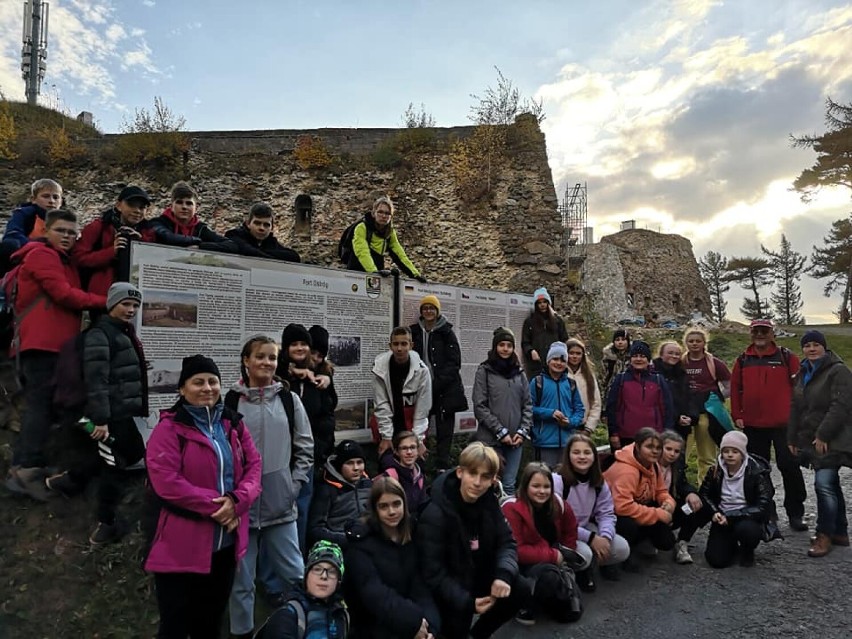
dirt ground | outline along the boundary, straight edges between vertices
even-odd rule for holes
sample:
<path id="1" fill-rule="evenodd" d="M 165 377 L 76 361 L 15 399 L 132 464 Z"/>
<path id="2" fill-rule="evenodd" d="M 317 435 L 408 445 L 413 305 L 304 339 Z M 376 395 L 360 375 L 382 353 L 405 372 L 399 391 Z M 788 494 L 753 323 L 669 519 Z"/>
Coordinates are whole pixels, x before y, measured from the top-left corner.
<path id="1" fill-rule="evenodd" d="M 502 639 L 541 639 L 554 637 L 580 639 L 608 639 L 663 636 L 681 639 L 722 639 L 778 637 L 800 637 L 843 638 L 852 636 L 849 614 L 852 595 L 852 548 L 836 548 L 822 559 L 808 558 L 806 553 L 815 522 L 816 505 L 812 487 L 814 473 L 804 470 L 808 496 L 805 515 L 812 532 L 795 533 L 788 529 L 783 511 L 783 488 L 780 475 L 775 469 L 772 473 L 785 539 L 758 546 L 755 567 L 714 570 L 704 562 L 703 552 L 706 540 L 706 528 L 695 535 L 690 550 L 696 563 L 685 566 L 675 564 L 670 553 L 661 553 L 654 559 L 643 560 L 644 571 L 640 574 L 622 573 L 621 581 L 615 583 L 598 580 L 598 591 L 584 595 L 585 613 L 576 624 L 560 625 L 541 619 L 531 628 L 510 621 L 495 637 Z M 848 501 L 852 495 L 852 471 L 842 469 L 841 480 Z"/>

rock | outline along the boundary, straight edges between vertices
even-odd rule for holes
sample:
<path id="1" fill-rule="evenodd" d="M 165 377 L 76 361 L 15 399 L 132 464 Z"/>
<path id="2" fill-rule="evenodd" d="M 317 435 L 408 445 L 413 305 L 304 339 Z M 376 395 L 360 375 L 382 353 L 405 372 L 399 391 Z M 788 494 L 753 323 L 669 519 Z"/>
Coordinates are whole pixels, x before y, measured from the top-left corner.
<path id="1" fill-rule="evenodd" d="M 528 243 L 524 245 L 524 249 L 530 253 L 534 255 L 545 254 L 550 254 L 555 252 L 553 248 L 549 245 L 543 242 L 537 240 Z"/>
<path id="2" fill-rule="evenodd" d="M 538 266 L 537 270 L 543 272 L 550 273 L 548 274 L 558 275 L 562 273 L 562 269 L 558 266 L 554 264 L 547 264 Z"/>
<path id="3" fill-rule="evenodd" d="M 522 254 L 514 257 L 512 261 L 516 264 L 538 264 L 539 258 L 535 256 L 527 254 Z"/>

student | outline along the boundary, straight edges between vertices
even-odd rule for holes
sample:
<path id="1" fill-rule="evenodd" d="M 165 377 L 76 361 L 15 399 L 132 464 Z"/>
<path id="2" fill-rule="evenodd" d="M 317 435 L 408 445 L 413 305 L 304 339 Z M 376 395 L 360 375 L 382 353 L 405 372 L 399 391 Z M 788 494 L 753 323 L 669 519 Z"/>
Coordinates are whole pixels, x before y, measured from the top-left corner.
<path id="1" fill-rule="evenodd" d="M 18 208 L 14 209 L 5 229 L 2 240 L 2 255 L 6 261 L 12 253 L 32 241 L 46 236 L 46 213 L 51 210 L 58 209 L 62 206 L 63 198 L 63 189 L 59 183 L 51 179 L 44 178 L 35 181 L 31 186 L 30 202 L 21 204 Z"/>
<path id="2" fill-rule="evenodd" d="M 662 446 L 661 434 L 652 428 L 646 427 L 635 433 L 635 442 L 615 452 L 615 463 L 603 474 L 612 492 L 615 512 L 617 518 L 616 531 L 629 542 L 631 553 L 624 565 L 625 569 L 635 572 L 641 569 L 635 557 L 636 545 L 647 538 L 656 549 L 668 551 L 674 547 L 675 539 L 670 527 L 676 503 L 670 495 L 658 464 Z"/>
<path id="3" fill-rule="evenodd" d="M 185 182 L 179 181 L 173 185 L 171 192 L 171 203 L 161 215 L 151 220 L 154 238 L 157 243 L 173 246 L 237 253 L 237 245 L 232 241 L 218 234 L 198 219 L 197 211 L 198 196 L 196 191 Z"/>
<path id="4" fill-rule="evenodd" d="M 517 495 L 503 503 L 502 508 L 517 544 L 517 555 L 521 573 L 535 582 L 532 605 L 518 613 L 515 620 L 524 625 L 534 625 L 538 611 L 545 612 L 561 621 L 573 621 L 579 618 L 556 608 L 563 607 L 565 602 L 555 602 L 552 586 L 548 581 L 549 571 L 543 570 L 547 566 L 575 565 L 580 559 L 575 553 L 577 544 L 577 520 L 570 506 L 553 491 L 553 476 L 549 467 L 541 462 L 530 462 L 522 473 Z"/>
<path id="5" fill-rule="evenodd" d="M 76 214 L 57 208 L 48 212 L 45 221 L 46 234 L 44 239 L 27 243 L 13 255 L 12 261 L 21 265 L 17 275 L 18 292 L 15 304 L 17 338 L 12 346 L 11 353 L 19 357 L 21 373 L 25 381 L 23 390 L 25 407 L 22 417 L 21 431 L 13 456 L 13 464 L 5 486 L 14 492 L 25 494 L 36 500 L 46 501 L 49 497 L 45 481 L 47 461 L 44 448 L 48 438 L 52 421 L 52 403 L 48 399 L 58 357 L 62 345 L 79 333 L 82 311 L 88 309 L 103 309 L 107 300 L 106 296 L 88 293 L 80 289 L 79 275 L 70 262 L 70 252 L 77 238 L 78 228 Z"/>
<path id="6" fill-rule="evenodd" d="M 672 529 L 679 530 L 674 550 L 675 560 L 677 564 L 692 564 L 693 560 L 688 549 L 688 545 L 697 529 L 706 523 L 699 514 L 704 505 L 696 489 L 687 481 L 684 459 L 685 442 L 682 436 L 674 431 L 664 431 L 662 435 L 662 449 L 659 464 L 668 492 L 675 501 L 676 506 L 673 514 Z"/>
<path id="7" fill-rule="evenodd" d="M 557 342 L 564 342 L 569 338 L 564 321 L 552 308 L 552 298 L 545 287 L 541 287 L 533 293 L 533 307 L 523 323 L 521 345 L 527 377 L 531 379 L 542 372 L 546 367 L 545 358 L 552 343 Z"/>
<path id="8" fill-rule="evenodd" d="M 567 348 L 563 342 L 554 342 L 547 353 L 546 364 L 546 374 L 540 374 L 530 380 L 530 394 L 533 407 L 533 419 L 532 438 L 535 449 L 536 459 L 546 463 L 554 469 L 562 458 L 563 450 L 569 438 L 582 424 L 586 412 L 576 384 L 567 374 Z"/>
<path id="9" fill-rule="evenodd" d="M 364 518 L 351 526 L 347 531 L 349 542 L 345 555 L 348 574 L 345 586 L 346 598 L 353 621 L 353 636 L 368 639 L 433 639 L 439 635 L 440 620 L 435 602 L 421 575 L 417 548 L 413 542 L 413 519 L 410 513 L 403 487 L 393 477 L 379 477 L 374 481 L 369 500 L 369 509 Z"/>
<path id="10" fill-rule="evenodd" d="M 321 540 L 332 541 L 345 550 L 347 544 L 345 532 L 346 525 L 362 516 L 366 511 L 372 482 L 365 472 L 365 456 L 360 445 L 351 440 L 343 440 L 336 446 L 334 454 L 329 457 L 325 465 L 324 479 L 317 486 L 311 503 L 308 526 L 308 538 L 311 543 Z"/>
<path id="11" fill-rule="evenodd" d="M 615 377 L 626 369 L 629 363 L 630 357 L 629 355 L 631 342 L 629 333 L 626 329 L 620 328 L 613 331 L 612 341 L 603 348 L 602 353 L 602 359 L 604 378 L 603 384 L 604 394 L 604 402 L 608 396 L 610 388 Z"/>
<path id="12" fill-rule="evenodd" d="M 682 349 L 679 343 L 673 340 L 667 340 L 658 345 L 658 356 L 652 362 L 653 368 L 656 372 L 662 375 L 668 384 L 671 393 L 674 412 L 674 429 L 683 439 L 683 449 L 686 450 L 686 442 L 694 424 L 698 421 L 698 410 L 694 409 L 693 395 L 690 389 L 690 382 L 682 358 Z M 685 463 L 685 452 L 683 459 Z"/>
<path id="13" fill-rule="evenodd" d="M 352 238 L 352 249 L 347 269 L 371 273 L 385 271 L 385 254 L 389 254 L 393 262 L 407 275 L 425 283 L 426 279 L 410 260 L 399 241 L 392 221 L 394 206 L 390 198 L 384 195 L 375 200 L 371 212 L 366 214 L 363 221 L 355 226 Z"/>
<path id="14" fill-rule="evenodd" d="M 420 517 L 416 533 L 416 542 L 421 560 L 421 572 L 438 605 L 443 635 L 447 637 L 472 637 L 478 639 L 492 636 L 502 625 L 514 617 L 520 608 L 527 606 L 531 595 L 524 580 L 519 579 L 516 544 L 492 488 L 499 468 L 499 460 L 495 451 L 481 442 L 474 442 L 461 451 L 458 468 L 445 472 L 436 479 L 431 492 L 431 499 Z M 474 614 L 481 616 L 471 629 Z"/>
<path id="15" fill-rule="evenodd" d="M 375 401 L 374 413 L 379 439 L 378 452 L 379 456 L 392 447 L 392 438 L 395 433 L 404 430 L 411 430 L 418 436 L 419 444 L 418 455 L 424 459 L 426 455 L 425 439 L 432 400 L 432 383 L 429 369 L 416 352 L 412 352 L 411 330 L 403 325 L 393 329 L 390 339 L 390 350 L 377 356 L 372 369 Z"/>
<path id="16" fill-rule="evenodd" d="M 577 433 L 569 439 L 561 464 L 554 475 L 554 492 L 565 500 L 571 507 L 577 519 L 578 530 L 577 551 L 583 558 L 586 568 L 576 572 L 576 581 L 582 590 L 589 592 L 596 590 L 593 563 L 601 567 L 601 574 L 605 579 L 617 581 L 619 576 L 616 566 L 628 558 L 630 551 L 629 542 L 616 532 L 616 518 L 611 491 L 603 476 L 599 459 L 594 443 L 590 437 L 583 433 Z"/>
<path id="17" fill-rule="evenodd" d="M 417 461 L 418 457 L 418 438 L 412 431 L 399 431 L 392 438 L 392 449 L 388 449 L 379 459 L 380 475 L 396 479 L 402 486 L 405 491 L 408 509 L 412 516 L 416 518 L 422 505 L 428 499 L 423 471 Z"/>
<path id="18" fill-rule="evenodd" d="M 300 639 L 304 638 L 343 639 L 349 638 L 349 616 L 341 592 L 344 573 L 343 553 L 338 545 L 326 541 L 319 541 L 311 548 L 305 565 L 304 584 L 298 584 L 288 600 L 271 615 L 255 635 L 255 639 Z"/>
<path id="19" fill-rule="evenodd" d="M 252 205 L 247 218 L 241 226 L 230 230 L 225 233 L 225 237 L 234 242 L 241 254 L 293 262 L 301 262 L 300 257 L 297 252 L 280 244 L 273 233 L 274 221 L 274 215 L 271 205 L 265 202 L 257 202 Z"/>
<path id="20" fill-rule="evenodd" d="M 524 440 L 529 440 L 532 423 L 532 407 L 529 384 L 521 366 L 515 350 L 515 335 L 510 329 L 501 327 L 494 330 L 491 349 L 486 360 L 479 365 L 475 374 L 472 399 L 477 425 L 476 439 L 496 448 L 503 459 L 502 486 L 507 496 L 514 496 L 517 477 L 522 457 Z"/>
<path id="21" fill-rule="evenodd" d="M 127 186 L 120 192 L 116 204 L 84 227 L 72 253 L 72 259 L 76 266 L 89 276 L 87 290 L 94 293 L 105 294 L 113 282 L 117 280 L 126 281 L 130 273 L 117 273 L 123 253 L 129 250 L 131 240 L 142 241 L 153 241 L 154 234 L 151 222 L 144 219 L 151 202 L 147 192 L 138 186 Z"/>
<path id="22" fill-rule="evenodd" d="M 594 433 L 600 421 L 602 405 L 602 399 L 594 365 L 587 356 L 585 344 L 577 338 L 571 338 L 566 341 L 566 345 L 568 356 L 566 373 L 576 384 L 584 406 L 584 416 L 582 426 L 589 434 Z"/>
<path id="23" fill-rule="evenodd" d="M 332 397 L 333 409 L 337 409 L 338 397 L 334 385 L 333 380 L 335 368 L 334 363 L 327 359 L 329 351 L 329 333 L 322 325 L 313 325 L 308 330 L 311 340 L 311 346 L 310 350 L 311 358 L 311 367 L 314 371 L 315 376 L 320 380 L 319 387 L 329 388 L 329 392 Z M 326 377 L 328 381 L 327 385 L 325 382 Z"/>
<path id="24" fill-rule="evenodd" d="M 764 526 L 770 516 L 774 491 L 771 480 L 769 464 L 764 460 L 748 453 L 748 437 L 740 431 L 731 431 L 724 435 L 721 442 L 721 451 L 716 465 L 709 470 L 698 493 L 707 507 L 712 522 L 705 552 L 705 557 L 709 565 L 715 568 L 723 568 L 731 565 L 739 553 L 739 565 L 746 567 L 754 566 L 754 550 L 763 538 Z"/>

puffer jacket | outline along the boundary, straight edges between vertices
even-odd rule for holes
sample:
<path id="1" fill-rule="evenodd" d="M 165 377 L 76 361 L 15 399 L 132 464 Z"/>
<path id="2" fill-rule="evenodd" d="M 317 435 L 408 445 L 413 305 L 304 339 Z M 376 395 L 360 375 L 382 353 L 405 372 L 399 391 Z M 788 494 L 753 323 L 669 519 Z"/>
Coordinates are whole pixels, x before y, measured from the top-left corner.
<path id="1" fill-rule="evenodd" d="M 663 376 L 648 369 L 640 371 L 629 367 L 614 379 L 607 396 L 607 423 L 610 436 L 618 436 L 632 439 L 642 427 L 651 427 L 658 432 L 674 428 L 675 421 L 671 393 L 668 385 Z"/>
<path id="2" fill-rule="evenodd" d="M 439 316 L 431 331 L 426 331 L 422 317 L 418 322 L 410 326 L 414 350 L 429 367 L 432 375 L 432 402 L 431 413 L 441 417 L 468 410 L 468 405 L 460 375 L 461 359 L 460 345 L 451 325 L 444 316 Z"/>
<path id="3" fill-rule="evenodd" d="M 47 211 L 37 204 L 30 202 L 20 204 L 12 213 L 11 217 L 7 223 L 3 236 L 3 242 L 13 244 L 16 250 L 32 241 L 44 237 L 45 229 L 45 216 Z"/>
<path id="4" fill-rule="evenodd" d="M 803 454 L 803 460 L 817 468 L 831 468 L 843 465 L 852 466 L 852 423 L 850 419 L 852 412 L 852 372 L 835 353 L 829 350 L 814 368 L 806 359 L 796 377 L 788 429 L 788 443 L 799 448 Z M 816 437 L 828 444 L 828 452 L 824 455 L 817 455 L 813 443 Z"/>
<path id="5" fill-rule="evenodd" d="M 426 365 L 414 350 L 409 353 L 410 367 L 402 388 L 403 402 L 405 406 L 414 406 L 412 430 L 422 441 L 428 429 L 432 399 L 431 384 L 431 376 Z M 392 352 L 388 351 L 376 357 L 372 371 L 375 402 L 374 412 L 382 439 L 392 439 L 394 432 L 393 420 L 394 410 L 389 367 Z"/>
<path id="6" fill-rule="evenodd" d="M 223 408 L 221 416 L 221 423 L 230 448 L 234 487 L 230 492 L 222 491 L 222 462 L 217 447 L 197 426 L 181 400 L 172 409 L 161 411 L 161 417 L 147 444 L 146 465 L 149 480 L 154 493 L 167 504 L 160 510 L 154 539 L 144 567 L 149 572 L 209 574 L 217 535 L 221 537 L 223 528 L 210 517 L 221 506 L 211 501 L 226 494 L 234 500 L 235 512 L 240 518 L 235 537 L 237 562 L 245 556 L 248 542 L 249 509 L 261 490 L 261 460 L 247 428 L 240 422 L 238 414 Z"/>
<path id="7" fill-rule="evenodd" d="M 529 383 L 534 422 L 532 432 L 534 446 L 538 448 L 563 448 L 569 439 L 583 423 L 585 408 L 575 382 L 568 377 L 567 373 L 563 373 L 557 381 L 551 375 L 545 374 L 533 377 Z M 562 426 L 554 419 L 553 414 L 557 409 L 567 417 L 569 422 L 567 426 Z M 541 392 L 537 388 L 537 383 L 541 379 Z"/>
<path id="8" fill-rule="evenodd" d="M 366 474 L 354 483 L 346 480 L 334 466 L 336 455 L 331 455 L 325 465 L 323 480 L 316 485 L 310 508 L 308 523 L 308 534 L 310 545 L 320 540 L 327 540 L 336 543 L 344 550 L 348 544 L 345 532 L 347 524 L 360 518 L 367 510 L 372 481 Z"/>
<path id="9" fill-rule="evenodd" d="M 369 523 L 358 521 L 347 530 L 349 545 L 345 554 L 346 579 L 344 583 L 345 596 L 352 617 L 353 637 L 368 639 L 410 639 L 416 635 L 424 617 L 429 625 L 429 631 L 438 636 L 440 618 L 433 598 L 421 575 L 417 546 L 411 541 L 403 545 L 392 541 Z"/>
<path id="10" fill-rule="evenodd" d="M 743 488 L 747 506 L 735 512 L 725 512 L 727 518 L 742 517 L 752 519 L 757 521 L 766 522 L 774 511 L 773 499 L 774 495 L 774 489 L 770 475 L 770 466 L 766 460 L 758 456 L 749 454 L 745 463 L 747 464 L 743 482 Z M 720 512 L 721 495 L 724 470 L 718 460 L 716 465 L 708 471 L 698 492 L 699 496 L 712 513 Z"/>
<path id="11" fill-rule="evenodd" d="M 503 503 L 502 510 L 511 528 L 517 547 L 518 563 L 522 566 L 529 566 L 544 563 L 559 564 L 562 553 L 542 537 L 536 526 L 531 506 L 513 497 Z M 554 516 L 557 543 L 576 550 L 578 534 L 578 523 L 572 508 L 556 495 L 557 511 Z"/>
<path id="12" fill-rule="evenodd" d="M 524 438 L 529 438 L 532 425 L 532 408 L 529 385 L 526 376 L 519 366 L 515 366 L 510 377 L 506 377 L 495 370 L 488 359 L 478 366 L 475 376 L 472 397 L 474 414 L 477 420 L 477 431 L 474 439 L 493 446 L 506 435 L 521 434 Z"/>
<path id="13" fill-rule="evenodd" d="M 297 517 L 296 500 L 302 487 L 308 480 L 313 465 L 313 439 L 307 415 L 297 395 L 293 394 L 295 424 L 291 428 L 280 395 L 284 384 L 277 381 L 266 387 L 247 387 L 241 380 L 231 388 L 239 394 L 238 409 L 262 459 L 262 493 L 250 510 L 250 527 L 255 529 L 295 521 Z"/>
<path id="14" fill-rule="evenodd" d="M 664 520 L 665 515 L 662 506 L 667 503 L 674 509 L 675 502 L 669 493 L 661 472 L 656 462 L 648 469 L 636 459 L 634 452 L 635 444 L 631 444 L 615 452 L 615 462 L 603 475 L 610 487 L 613 497 L 615 515 L 633 518 L 639 525 L 648 526 Z"/>
<path id="15" fill-rule="evenodd" d="M 420 516 L 416 533 L 416 542 L 420 557 L 420 565 L 423 577 L 441 609 L 453 610 L 460 614 L 471 614 L 475 612 L 474 588 L 487 586 L 482 582 L 500 579 L 511 585 L 518 575 L 517 547 L 510 528 L 500 508 L 496 494 L 489 489 L 473 506 L 478 514 L 476 537 L 480 553 L 493 568 L 490 575 L 477 575 L 471 549 L 472 531 L 466 530 L 459 508 L 471 506 L 461 502 L 460 482 L 454 470 L 448 470 L 437 478 L 432 488 L 431 499 Z"/>
<path id="16" fill-rule="evenodd" d="M 87 395 L 85 414 L 96 424 L 106 424 L 110 421 L 148 415 L 147 396 L 147 375 L 144 354 L 132 324 L 106 315 L 99 318 L 97 324 L 85 333 L 83 339 L 82 363 Z"/>

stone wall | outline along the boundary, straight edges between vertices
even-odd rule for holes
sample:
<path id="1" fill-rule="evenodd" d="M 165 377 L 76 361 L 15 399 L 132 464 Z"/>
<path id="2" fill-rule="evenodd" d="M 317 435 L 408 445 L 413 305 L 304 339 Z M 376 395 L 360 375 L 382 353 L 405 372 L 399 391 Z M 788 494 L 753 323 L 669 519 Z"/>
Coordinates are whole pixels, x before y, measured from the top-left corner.
<path id="1" fill-rule="evenodd" d="M 610 243 L 603 242 L 585 246 L 586 258 L 584 266 L 583 289 L 590 297 L 594 311 L 605 322 L 612 323 L 634 314 L 628 305 L 624 273 L 619 255 L 618 247 Z"/>

